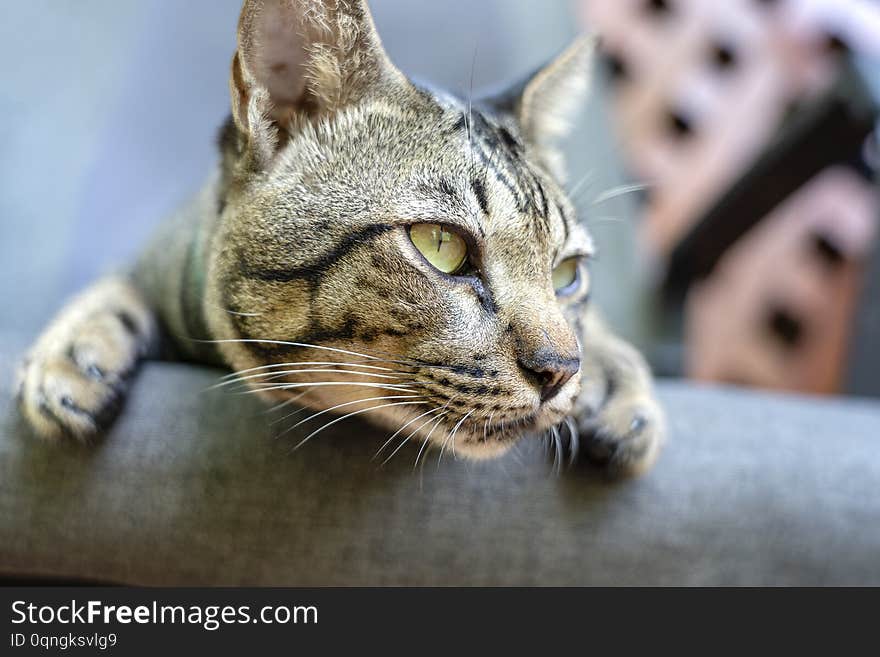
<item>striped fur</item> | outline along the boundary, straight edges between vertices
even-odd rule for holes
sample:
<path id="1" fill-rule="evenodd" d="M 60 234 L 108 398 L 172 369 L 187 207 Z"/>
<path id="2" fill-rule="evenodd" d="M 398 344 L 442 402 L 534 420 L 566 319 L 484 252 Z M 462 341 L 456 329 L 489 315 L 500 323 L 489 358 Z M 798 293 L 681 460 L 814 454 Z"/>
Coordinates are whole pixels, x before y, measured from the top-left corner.
<path id="1" fill-rule="evenodd" d="M 365 5 L 354 0 L 247 0 L 243 9 L 231 79 L 232 116 L 220 133 L 221 163 L 200 196 L 169 223 L 137 264 L 130 279 L 146 310 L 165 330 L 165 341 L 179 357 L 225 364 L 265 396 L 282 402 L 296 393 L 308 407 L 360 414 L 400 434 L 477 459 L 502 453 L 522 434 L 552 430 L 571 415 L 592 456 L 623 472 L 637 471 L 653 460 L 662 437 L 662 416 L 652 397 L 649 372 L 638 354 L 608 333 L 589 308 L 586 283 L 565 298 L 556 297 L 551 281 L 552 268 L 571 256 L 592 256 L 593 244 L 561 186 L 561 162 L 554 146 L 571 104 L 585 88 L 591 45 L 583 39 L 519 86 L 494 98 L 462 99 L 410 83 L 386 58 Z M 421 221 L 453 226 L 470 243 L 471 271 L 453 277 L 434 270 L 409 240 L 407 227 Z M 522 366 L 540 357 L 542 363 L 582 362 L 581 369 L 544 403 L 533 367 Z M 45 364 L 66 357 L 55 350 L 36 350 L 22 380 L 45 397 Z M 57 414 L 39 428 L 44 435 L 89 435 Z M 55 321 L 76 335 L 70 308 Z M 42 418 L 39 403 L 24 396 L 24 405 Z"/>

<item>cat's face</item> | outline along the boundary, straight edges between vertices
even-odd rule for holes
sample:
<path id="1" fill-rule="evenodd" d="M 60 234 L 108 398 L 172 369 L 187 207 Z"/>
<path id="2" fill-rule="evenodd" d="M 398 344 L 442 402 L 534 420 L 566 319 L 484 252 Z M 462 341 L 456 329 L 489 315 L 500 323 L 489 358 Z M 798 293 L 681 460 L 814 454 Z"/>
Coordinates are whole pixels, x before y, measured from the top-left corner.
<path id="1" fill-rule="evenodd" d="M 316 108 L 321 99 L 341 96 L 316 89 L 286 108 L 274 100 L 265 119 L 255 120 L 260 93 L 247 88 L 245 110 L 237 116 L 221 220 L 213 239 L 208 274 L 208 316 L 226 359 L 235 370 L 247 370 L 248 382 L 278 400 L 301 394 L 300 403 L 339 414 L 356 413 L 400 433 L 395 437 L 448 442 L 457 454 L 484 458 L 504 451 L 524 431 L 543 431 L 566 417 L 578 392 L 580 346 L 563 313 L 566 306 L 583 302 L 590 288 L 586 263 L 593 246 L 552 172 L 554 157 L 540 142 L 540 123 L 528 117 L 540 104 L 526 105 L 532 81 L 517 96 L 472 104 L 415 87 L 390 68 L 375 41 L 362 44 L 359 66 L 375 57 L 364 84 L 343 102 Z M 252 60 L 266 71 L 264 85 L 276 99 L 282 96 L 271 71 L 300 62 L 303 54 L 289 54 L 279 45 Z M 331 13 L 332 21 L 361 20 L 361 34 L 372 25 L 360 5 L 351 5 L 349 14 Z M 248 53 L 241 45 L 232 78 L 261 77 L 247 70 Z M 334 418 L 326 413 L 304 428 L 311 430 Z M 333 51 L 345 64 L 354 56 L 343 48 Z M 242 21 L 246 33 L 249 24 L 246 5 Z M 296 11 L 296 2 L 278 10 Z"/>

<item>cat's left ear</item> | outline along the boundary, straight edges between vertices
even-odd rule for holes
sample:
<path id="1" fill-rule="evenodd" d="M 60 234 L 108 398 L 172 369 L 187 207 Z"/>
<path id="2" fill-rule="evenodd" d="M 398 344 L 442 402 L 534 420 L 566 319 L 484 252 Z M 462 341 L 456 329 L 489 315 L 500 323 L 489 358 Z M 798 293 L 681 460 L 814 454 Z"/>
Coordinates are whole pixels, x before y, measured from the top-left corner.
<path id="1" fill-rule="evenodd" d="M 497 111 L 515 118 L 525 140 L 536 148 L 553 173 L 560 178 L 564 176 L 564 162 L 558 148 L 561 140 L 568 135 L 586 100 L 591 81 L 596 42 L 594 37 L 584 36 L 577 39 L 559 55 L 547 64 L 508 89 L 483 100 Z"/>

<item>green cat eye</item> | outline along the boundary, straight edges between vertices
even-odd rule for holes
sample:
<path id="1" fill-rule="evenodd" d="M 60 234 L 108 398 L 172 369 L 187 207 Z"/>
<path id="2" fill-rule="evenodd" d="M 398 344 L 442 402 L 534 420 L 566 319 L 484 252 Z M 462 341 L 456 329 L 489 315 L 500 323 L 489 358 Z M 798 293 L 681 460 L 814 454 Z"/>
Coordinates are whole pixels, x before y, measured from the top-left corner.
<path id="1" fill-rule="evenodd" d="M 439 224 L 424 223 L 411 225 L 409 233 L 411 240 L 415 246 L 430 264 L 442 272 L 449 274 L 453 274 L 460 270 L 467 258 L 468 250 L 465 240 L 459 235 Z"/>
<path id="2" fill-rule="evenodd" d="M 576 257 L 572 257 L 565 260 L 556 267 L 552 273 L 552 282 L 554 289 L 557 293 L 564 293 L 568 291 L 577 283 L 580 270 L 580 259 Z"/>

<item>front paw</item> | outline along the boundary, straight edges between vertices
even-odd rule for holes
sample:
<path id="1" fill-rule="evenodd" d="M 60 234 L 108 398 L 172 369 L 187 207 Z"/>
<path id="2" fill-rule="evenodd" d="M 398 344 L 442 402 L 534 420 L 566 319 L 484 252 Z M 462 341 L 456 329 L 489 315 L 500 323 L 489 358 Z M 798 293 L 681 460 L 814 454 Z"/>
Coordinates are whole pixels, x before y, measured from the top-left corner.
<path id="1" fill-rule="evenodd" d="M 41 339 L 27 357 L 19 372 L 19 403 L 23 414 L 38 435 L 49 440 L 70 438 L 85 442 L 106 428 L 117 415 L 132 373 L 140 355 L 142 341 L 131 318 L 120 313 L 104 313 L 71 330 L 59 331 L 49 339 Z"/>
<path id="2" fill-rule="evenodd" d="M 653 465 L 665 440 L 665 419 L 662 409 L 654 398 L 646 394 L 626 394 L 620 393 L 607 401 L 598 412 L 590 413 L 574 418 L 579 436 L 579 453 L 588 461 L 603 468 L 612 476 L 633 476 L 643 473 Z"/>

